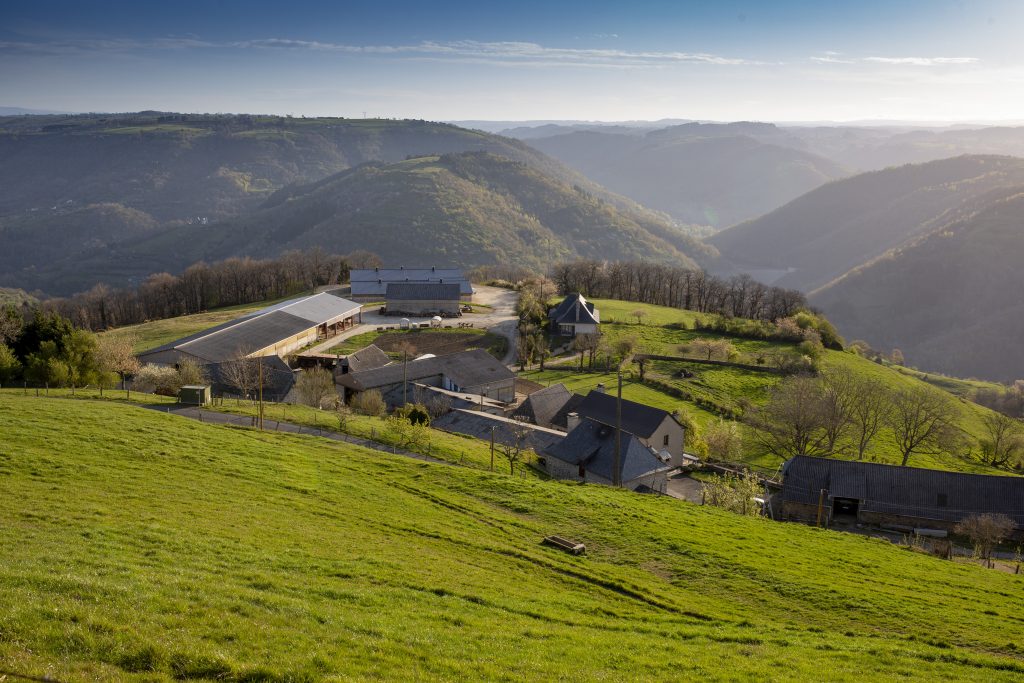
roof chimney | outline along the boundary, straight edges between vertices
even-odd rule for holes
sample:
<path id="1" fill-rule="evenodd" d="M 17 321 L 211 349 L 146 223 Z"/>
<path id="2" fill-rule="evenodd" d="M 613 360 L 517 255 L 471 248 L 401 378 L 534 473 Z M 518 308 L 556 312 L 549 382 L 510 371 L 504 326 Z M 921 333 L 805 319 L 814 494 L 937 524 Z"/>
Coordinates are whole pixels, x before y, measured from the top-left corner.
<path id="1" fill-rule="evenodd" d="M 580 415 L 576 412 L 572 412 L 567 414 L 567 431 L 571 431 L 577 427 L 580 423 Z"/>
<path id="2" fill-rule="evenodd" d="M 375 272 L 379 272 L 379 267 L 376 267 L 374 268 Z"/>
<path id="3" fill-rule="evenodd" d="M 432 273 L 433 272 L 435 271 L 435 267 L 433 265 L 431 268 Z"/>

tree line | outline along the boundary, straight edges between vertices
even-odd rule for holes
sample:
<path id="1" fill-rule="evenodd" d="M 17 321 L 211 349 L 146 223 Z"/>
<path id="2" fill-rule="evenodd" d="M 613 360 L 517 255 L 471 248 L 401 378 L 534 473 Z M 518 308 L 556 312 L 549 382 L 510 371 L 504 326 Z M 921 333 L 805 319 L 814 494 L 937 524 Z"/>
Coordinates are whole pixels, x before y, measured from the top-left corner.
<path id="1" fill-rule="evenodd" d="M 976 449 L 960 426 L 955 400 L 939 390 L 924 386 L 890 387 L 878 379 L 857 374 L 842 368 L 832 368 L 815 375 L 800 375 L 785 379 L 772 390 L 768 402 L 745 417 L 763 451 L 785 460 L 798 455 L 821 456 L 848 456 L 863 460 L 878 440 L 886 439 L 900 456 L 902 465 L 907 466 L 914 455 L 971 453 Z M 977 444 L 976 456 L 982 463 L 1001 468 L 1019 468 L 1024 466 L 1024 423 L 1000 413 L 990 412 L 982 417 L 983 433 Z"/>
<path id="2" fill-rule="evenodd" d="M 789 317 L 808 306 L 805 296 L 798 291 L 765 285 L 744 274 L 725 279 L 710 275 L 703 271 L 656 263 L 637 261 L 614 261 L 578 260 L 553 265 L 551 276 L 559 291 L 566 294 L 578 292 L 587 297 L 604 298 L 640 302 L 732 317 L 771 321 Z"/>
<path id="3" fill-rule="evenodd" d="M 199 262 L 187 268 L 179 276 L 164 272 L 151 275 L 139 287 L 115 289 L 103 284 L 97 284 L 89 290 L 66 298 L 47 299 L 40 304 L 44 311 L 56 313 L 69 320 L 76 327 L 95 331 L 202 312 L 214 308 L 252 303 L 312 292 L 316 287 L 348 281 L 350 269 L 383 266 L 379 257 L 370 252 L 358 251 L 345 255 L 326 254 L 320 247 L 304 251 L 290 251 L 274 259 L 232 258 L 213 263 Z M 33 311 L 24 310 L 23 318 L 30 319 Z"/>

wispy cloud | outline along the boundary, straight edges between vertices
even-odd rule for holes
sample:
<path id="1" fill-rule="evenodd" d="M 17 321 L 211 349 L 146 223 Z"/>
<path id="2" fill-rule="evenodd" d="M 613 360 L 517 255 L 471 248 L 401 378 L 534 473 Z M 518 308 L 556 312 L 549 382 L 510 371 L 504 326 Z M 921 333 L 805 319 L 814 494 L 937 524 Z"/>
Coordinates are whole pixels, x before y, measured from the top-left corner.
<path id="1" fill-rule="evenodd" d="M 976 57 L 866 57 L 863 61 L 874 63 L 897 65 L 926 66 L 959 65 L 980 63 L 981 59 Z"/>
<path id="2" fill-rule="evenodd" d="M 614 49 L 549 47 L 537 43 L 513 41 L 488 42 L 469 40 L 444 42 L 428 41 L 407 45 L 363 45 L 279 38 L 268 38 L 227 42 L 211 42 L 192 37 L 143 40 L 121 39 L 29 42 L 0 41 L 0 53 L 55 55 L 71 55 L 110 52 L 129 52 L 149 50 L 241 49 L 287 50 L 362 55 L 374 55 L 434 59 L 463 60 L 502 64 L 627 67 L 662 66 L 674 64 L 742 65 L 765 64 L 759 61 L 700 52 L 668 51 L 635 51 Z M 613 34 L 603 34 L 607 37 L 617 37 Z"/>
<path id="3" fill-rule="evenodd" d="M 842 64 L 849 65 L 861 63 L 893 65 L 900 66 L 920 66 L 924 67 L 958 65 L 967 65 L 980 63 L 982 59 L 975 57 L 898 57 L 872 56 L 860 58 L 845 57 L 841 52 L 827 51 L 820 55 L 811 56 L 809 61 L 820 64 Z"/>

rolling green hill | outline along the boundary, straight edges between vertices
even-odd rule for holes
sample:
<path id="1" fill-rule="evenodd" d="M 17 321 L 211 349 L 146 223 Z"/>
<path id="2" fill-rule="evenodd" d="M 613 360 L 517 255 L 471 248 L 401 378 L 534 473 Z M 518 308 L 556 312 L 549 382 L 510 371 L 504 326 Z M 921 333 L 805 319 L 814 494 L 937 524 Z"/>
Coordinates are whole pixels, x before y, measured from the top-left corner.
<path id="1" fill-rule="evenodd" d="M 519 479 L 467 469 L 419 463 L 324 440 L 210 426 L 120 404 L 2 395 L 0 399 L 0 495 L 0 548 L 0 668 L 70 681 L 205 679 L 281 681 L 337 679 L 667 680 L 712 679 L 833 680 L 1018 680 L 1024 670 L 1019 641 L 1024 589 L 1019 577 L 915 554 L 881 541 L 738 516 L 669 499 L 597 487 Z M 585 541 L 588 555 L 576 558 L 538 544 L 550 532 Z"/>
<path id="2" fill-rule="evenodd" d="M 863 174 L 829 183 L 766 215 L 721 232 L 708 240 L 720 250 L 724 261 L 731 262 L 737 269 L 764 274 L 775 273 L 774 284 L 810 291 L 823 286 L 847 272 L 889 251 L 956 219 L 971 214 L 1003 196 L 1011 188 L 1024 186 L 1024 159 L 990 156 L 964 156 L 916 165 L 909 165 Z M 949 320 L 951 316 L 942 316 L 936 322 Z"/>
<path id="3" fill-rule="evenodd" d="M 1024 249 L 1024 186 L 995 201 L 977 213 L 945 224 L 928 234 L 848 274 L 814 293 L 811 298 L 846 334 L 861 337 L 882 348 L 900 347 L 908 362 L 926 369 L 963 376 L 974 376 L 1009 382 L 1024 377 L 1024 353 L 1019 342 L 1024 335 L 1024 270 L 1021 266 Z"/>
<path id="4" fill-rule="evenodd" d="M 390 263 L 452 263 L 462 265 L 511 263 L 543 270 L 554 260 L 577 257 L 600 258 L 653 258 L 696 266 L 692 256 L 704 259 L 707 249 L 660 217 L 645 210 L 619 206 L 579 185 L 566 183 L 528 164 L 490 153 L 479 152 L 414 158 L 391 164 L 366 164 L 306 186 L 291 187 L 272 196 L 258 212 L 212 225 L 179 225 L 149 237 L 98 252 L 72 271 L 69 264 L 57 264 L 59 271 L 68 273 L 62 286 L 84 274 L 142 275 L 159 265 L 178 270 L 196 261 L 241 255 L 270 256 L 286 250 L 318 246 L 329 252 L 346 253 L 358 247 L 386 255 Z"/>
<path id="5" fill-rule="evenodd" d="M 559 207 L 565 223 L 586 219 L 595 229 L 586 238 L 600 243 L 602 229 L 619 230 L 618 219 L 600 214 L 620 212 L 644 229 L 688 248 L 690 256 L 714 252 L 679 234 L 667 218 L 610 192 L 557 161 L 516 140 L 445 124 L 414 120 L 296 119 L 276 116 L 206 115 L 143 112 L 134 114 L 0 117 L 0 183 L 6 190 L 0 198 L 0 239 L 17 247 L 0 256 L 0 284 L 64 295 L 88 288 L 98 280 L 117 285 L 182 265 L 179 244 L 134 262 L 123 248 L 148 234 L 201 234 L 203 246 L 233 241 L 238 235 L 217 235 L 227 221 L 266 221 L 259 208 L 306 192 L 340 172 L 370 163 L 393 164 L 411 157 L 485 151 L 525 165 L 548 182 L 578 188 L 580 195 L 605 202 L 609 208 Z M 398 201 L 394 214 L 381 215 L 372 229 L 378 248 L 401 242 L 412 232 L 427 230 L 426 244 L 443 244 L 450 236 L 464 234 L 467 222 L 507 220 L 506 212 L 520 210 L 499 204 L 488 217 L 459 212 L 462 205 L 473 205 L 478 197 L 458 195 L 469 186 L 446 184 L 436 207 Z M 326 216 L 310 209 L 260 244 L 261 253 L 274 253 L 293 243 L 305 243 L 323 236 L 310 233 L 309 218 Z M 423 185 L 392 182 L 371 190 L 374 200 L 392 202 L 393 194 L 429 192 Z M 359 232 L 324 236 L 331 243 L 345 242 L 343 252 L 374 247 L 356 242 Z M 510 222 L 522 241 L 531 242 L 538 236 L 528 217 Z M 367 186 L 379 179 L 365 166 L 354 174 Z M 629 252 L 640 253 L 651 245 L 642 239 Z M 193 248 L 193 260 L 215 256 Z M 527 210 L 544 210 L 517 196 Z M 246 239 L 231 248 L 242 251 Z M 457 253 L 480 254 L 472 248 Z M 501 245 L 516 246 L 514 238 Z"/>
<path id="6" fill-rule="evenodd" d="M 770 124 L 738 123 L 725 125 L 693 123 L 656 130 L 642 135 L 599 131 L 582 131 L 528 140 L 532 146 L 560 160 L 601 184 L 652 208 L 666 212 L 680 222 L 724 228 L 744 220 L 755 218 L 829 181 L 848 174 L 838 164 L 804 150 L 791 147 L 786 143 L 801 144 L 787 133 Z"/>

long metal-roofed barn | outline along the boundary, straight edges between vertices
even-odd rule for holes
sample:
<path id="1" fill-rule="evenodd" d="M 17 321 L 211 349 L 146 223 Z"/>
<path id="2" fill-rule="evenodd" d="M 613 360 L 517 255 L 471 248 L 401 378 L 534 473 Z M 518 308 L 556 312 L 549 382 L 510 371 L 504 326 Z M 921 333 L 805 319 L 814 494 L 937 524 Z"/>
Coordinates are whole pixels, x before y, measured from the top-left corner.
<path id="1" fill-rule="evenodd" d="M 461 308 L 461 286 L 454 282 L 401 282 L 399 283 L 389 283 L 386 288 L 385 300 L 386 312 L 390 315 L 434 315 L 459 316 Z"/>
<path id="2" fill-rule="evenodd" d="M 1024 530 L 1024 477 L 972 474 L 863 462 L 801 456 L 788 460 L 783 468 L 782 513 L 786 518 L 812 522 L 817 520 L 820 504 L 823 521 L 830 521 L 838 515 L 846 515 L 864 523 L 948 529 L 966 517 L 988 513 L 1005 515 L 1013 519 L 1019 536 Z"/>
<path id="3" fill-rule="evenodd" d="M 138 359 L 144 363 L 174 365 L 184 358 L 190 358 L 201 363 L 213 363 L 236 359 L 242 356 L 250 357 L 275 355 L 282 356 L 320 338 L 329 336 L 353 325 L 361 310 L 361 305 L 327 292 L 286 301 L 208 329 L 176 340 L 140 354 Z"/>
<path id="4" fill-rule="evenodd" d="M 388 284 L 413 283 L 435 283 L 458 284 L 460 298 L 465 301 L 471 300 L 474 291 L 471 284 L 461 269 L 451 268 L 408 268 L 404 267 L 392 268 L 353 269 L 350 273 L 351 295 L 352 299 L 358 301 L 384 301 L 387 294 Z"/>

